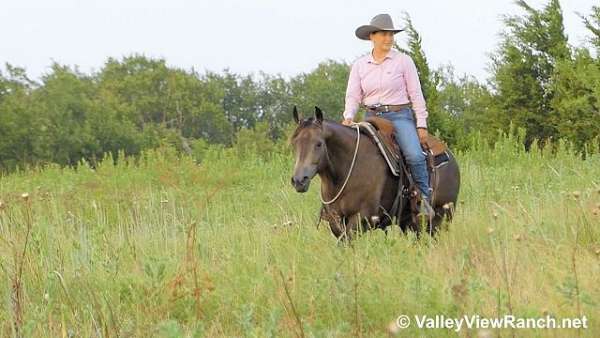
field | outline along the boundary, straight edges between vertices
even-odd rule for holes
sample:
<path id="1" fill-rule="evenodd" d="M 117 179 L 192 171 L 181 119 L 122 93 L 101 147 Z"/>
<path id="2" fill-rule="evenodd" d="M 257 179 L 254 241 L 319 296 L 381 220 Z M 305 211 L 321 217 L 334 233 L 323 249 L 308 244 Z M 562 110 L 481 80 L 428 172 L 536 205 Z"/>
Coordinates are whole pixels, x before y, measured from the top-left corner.
<path id="1" fill-rule="evenodd" d="M 306 194 L 299 194 L 289 185 L 294 160 L 289 152 L 240 156 L 236 149 L 207 151 L 199 164 L 191 157 L 177 155 L 171 147 L 145 152 L 140 159 L 107 157 L 94 170 L 83 163 L 76 168 L 31 168 L 0 177 L 0 299 L 0 335 L 33 337 L 52 336 L 101 337 L 294 336 L 335 337 L 361 336 L 452 337 L 600 337 L 600 154 L 581 160 L 564 145 L 555 153 L 535 147 L 529 153 L 522 150 L 516 138 L 506 136 L 490 148 L 475 140 L 468 151 L 455 152 L 461 168 L 462 183 L 455 220 L 442 231 L 436 242 L 426 236 L 417 241 L 411 233 L 371 231 L 348 245 L 337 243 L 324 222 L 317 228 L 319 179 Z M 401 329 L 394 324 L 399 315 L 438 315 L 454 318 L 466 315 L 494 318 L 509 314 L 519 317 L 587 318 L 587 329 L 452 329 L 418 329 L 414 320 L 409 328 Z"/>

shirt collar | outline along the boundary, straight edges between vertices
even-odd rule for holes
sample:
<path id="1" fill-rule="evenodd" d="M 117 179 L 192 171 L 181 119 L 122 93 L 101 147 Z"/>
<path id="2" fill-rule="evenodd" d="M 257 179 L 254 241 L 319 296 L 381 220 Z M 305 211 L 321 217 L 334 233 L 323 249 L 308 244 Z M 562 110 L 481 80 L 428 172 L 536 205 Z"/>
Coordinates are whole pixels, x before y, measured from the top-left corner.
<path id="1" fill-rule="evenodd" d="M 391 48 L 389 52 L 386 55 L 383 60 L 387 59 L 388 58 L 392 58 L 396 55 L 397 51 L 393 48 Z M 369 63 L 375 63 L 372 52 L 373 52 L 373 48 L 368 54 L 367 61 Z"/>

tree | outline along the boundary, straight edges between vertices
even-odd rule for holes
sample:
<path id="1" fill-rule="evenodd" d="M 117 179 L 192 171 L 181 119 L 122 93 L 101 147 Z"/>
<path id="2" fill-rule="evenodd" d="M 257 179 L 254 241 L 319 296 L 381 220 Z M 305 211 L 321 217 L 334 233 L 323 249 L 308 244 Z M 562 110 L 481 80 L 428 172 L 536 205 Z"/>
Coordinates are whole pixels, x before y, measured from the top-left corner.
<path id="1" fill-rule="evenodd" d="M 474 132 L 479 132 L 484 136 L 492 140 L 497 134 L 494 118 L 495 112 L 492 108 L 493 96 L 485 85 L 478 82 L 474 77 L 466 75 L 459 77 L 455 75 L 453 66 L 449 65 L 435 70 L 439 79 L 437 98 L 438 108 L 441 112 L 438 116 L 447 117 L 444 123 L 446 132 L 443 136 L 445 141 L 456 148 L 463 148 L 469 145 L 462 141 L 467 141 L 467 134 Z"/>
<path id="2" fill-rule="evenodd" d="M 583 21 L 583 22 L 586 27 L 592 34 L 591 42 L 596 48 L 597 56 L 600 57 L 600 6 L 592 6 L 592 13 L 590 17 L 586 17 L 580 14 L 578 14 Z"/>
<path id="3" fill-rule="evenodd" d="M 165 59 L 149 59 L 140 55 L 133 55 L 120 61 L 110 58 L 98 76 L 99 85 L 98 94 L 109 109 L 113 110 L 135 124 L 140 131 L 146 128 L 146 124 L 160 124 L 164 128 L 177 129 L 182 137 L 189 138 L 204 138 L 210 142 L 227 143 L 232 141 L 232 126 L 226 118 L 222 107 L 219 102 L 223 97 L 222 86 L 208 77 L 202 77 L 195 73 L 167 67 Z"/>
<path id="4" fill-rule="evenodd" d="M 315 69 L 308 73 L 303 73 L 290 80 L 291 92 L 291 98 L 301 112 L 308 114 L 314 112 L 314 107 L 317 106 L 321 108 L 327 118 L 333 119 L 338 121 L 342 119 L 341 113 L 344 109 L 344 101 L 347 82 L 350 67 L 347 63 L 342 63 L 332 60 L 328 60 L 320 63 Z M 291 116 L 291 109 L 287 109 L 288 116 Z"/>
<path id="5" fill-rule="evenodd" d="M 498 113 L 497 117 L 500 125 L 508 126 L 510 121 L 514 122 L 517 127 L 524 127 L 526 131 L 525 144 L 527 148 L 534 138 L 545 139 L 558 136 L 558 132 L 553 122 L 555 118 L 551 103 L 555 94 L 554 88 L 551 83 L 555 68 L 559 61 L 570 58 L 571 53 L 564 30 L 562 11 L 558 0 L 550 0 L 543 10 L 537 10 L 528 5 L 525 1 L 521 0 L 515 3 L 527 13 L 523 16 L 506 16 L 504 21 L 508 28 L 508 32 L 504 34 L 497 53 L 492 57 L 493 86 L 496 96 L 495 104 Z"/>
<path id="6" fill-rule="evenodd" d="M 428 128 L 431 134 L 438 132 L 443 139 L 451 144 L 456 141 L 456 116 L 449 115 L 449 111 L 444 109 L 443 104 L 440 100 L 440 86 L 443 80 L 441 75 L 442 70 L 431 70 L 427 58 L 422 46 L 422 39 L 415 27 L 409 15 L 405 13 L 404 19 L 408 40 L 407 42 L 408 48 L 402 48 L 396 42 L 394 47 L 407 54 L 413 59 L 417 69 L 421 86 L 426 103 L 428 114 Z"/>
<path id="7" fill-rule="evenodd" d="M 29 94 L 38 86 L 35 82 L 29 79 L 26 74 L 25 69 L 13 66 L 5 63 L 6 72 L 6 76 L 0 71 L 0 169 L 9 170 L 13 170 L 19 165 L 25 162 L 33 163 L 37 157 L 37 146 L 33 141 L 38 132 L 40 132 L 40 128 L 37 122 L 38 117 L 30 108 L 31 102 Z"/>
<path id="8" fill-rule="evenodd" d="M 261 78 L 258 87 L 259 92 L 258 95 L 260 120 L 268 122 L 269 128 L 269 134 L 271 138 L 275 140 L 284 136 L 285 129 L 291 121 L 291 113 L 294 103 L 292 99 L 291 87 L 290 83 L 280 75 L 269 75 L 261 72 Z"/>
<path id="9" fill-rule="evenodd" d="M 552 101 L 552 108 L 556 111 L 555 124 L 560 136 L 571 140 L 579 150 L 583 150 L 584 146 L 600 135 L 600 63 L 592 58 L 588 50 L 584 49 L 577 49 L 573 60 L 564 60 L 558 63 L 553 84 L 553 89 L 556 94 Z"/>

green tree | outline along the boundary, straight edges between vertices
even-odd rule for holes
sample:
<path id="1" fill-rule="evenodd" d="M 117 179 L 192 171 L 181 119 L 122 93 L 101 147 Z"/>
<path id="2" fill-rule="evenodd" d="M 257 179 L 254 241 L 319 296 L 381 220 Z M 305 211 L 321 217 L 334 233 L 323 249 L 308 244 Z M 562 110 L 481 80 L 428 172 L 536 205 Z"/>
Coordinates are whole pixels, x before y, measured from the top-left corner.
<path id="1" fill-rule="evenodd" d="M 315 69 L 308 73 L 303 73 L 290 80 L 292 100 L 299 110 L 305 114 L 313 114 L 315 105 L 322 109 L 326 118 L 340 121 L 342 118 L 341 113 L 344 109 L 344 101 L 347 82 L 350 67 L 347 63 L 342 63 L 332 60 L 328 60 L 320 63 Z M 289 106 L 287 110 L 288 118 L 291 119 L 291 110 Z"/>
<path id="2" fill-rule="evenodd" d="M 465 75 L 457 77 L 452 66 L 439 67 L 436 71 L 439 80 L 437 98 L 438 105 L 436 108 L 440 110 L 439 116 L 445 117 L 444 125 L 446 133 L 443 135 L 444 141 L 455 148 L 464 148 L 468 146 L 468 139 L 467 134 L 474 132 L 479 132 L 492 142 L 497 133 L 492 127 L 494 124 L 494 112 L 492 103 L 494 98 L 488 87 L 476 80 L 473 76 Z"/>
<path id="3" fill-rule="evenodd" d="M 102 152 L 96 140 L 94 134 L 94 126 L 90 123 L 89 116 L 93 101 L 95 86 L 92 78 L 79 72 L 75 69 L 55 63 L 50 67 L 52 71 L 42 77 L 42 86 L 32 93 L 32 102 L 31 109 L 39 116 L 38 126 L 42 132 L 38 134 L 35 140 L 42 152 L 37 155 L 41 160 L 67 165 L 74 165 L 82 158 L 90 158 Z"/>
<path id="4" fill-rule="evenodd" d="M 281 75 L 270 75 L 261 72 L 261 78 L 258 85 L 259 119 L 268 123 L 269 127 L 269 134 L 272 139 L 277 139 L 283 137 L 287 125 L 291 120 L 291 114 L 294 103 L 292 99 L 291 88 L 290 82 L 286 81 Z"/>
<path id="5" fill-rule="evenodd" d="M 556 111 L 554 123 L 560 135 L 574 142 L 579 150 L 583 150 L 584 146 L 596 138 L 600 136 L 600 62 L 593 59 L 588 50 L 584 49 L 577 49 L 573 60 L 563 60 L 558 63 L 553 83 L 553 89 L 556 94 L 552 101 L 552 108 Z"/>
<path id="6" fill-rule="evenodd" d="M 525 143 L 527 147 L 534 138 L 545 139 L 552 137 L 556 137 L 558 132 L 556 126 L 552 123 L 555 119 L 551 103 L 555 94 L 554 88 L 551 82 L 557 62 L 570 58 L 571 53 L 564 30 L 562 11 L 558 0 L 552 0 L 541 10 L 534 9 L 524 1 L 520 0 L 515 3 L 526 12 L 524 16 L 506 16 L 504 22 L 509 30 L 504 34 L 497 53 L 492 57 L 493 89 L 496 94 L 497 121 L 499 126 L 508 126 L 510 121 L 514 122 L 517 127 L 524 127 L 526 131 Z"/>
<path id="7" fill-rule="evenodd" d="M 440 101 L 440 92 L 443 81 L 442 77 L 443 70 L 432 70 L 422 46 L 422 39 L 411 19 L 406 12 L 404 15 L 405 29 L 408 38 L 407 43 L 408 48 L 402 48 L 395 42 L 395 48 L 408 55 L 413 59 L 419 74 L 419 78 L 424 97 L 426 101 L 428 116 L 428 127 L 430 134 L 438 133 L 447 142 L 452 144 L 456 142 L 456 127 L 457 123 L 456 116 L 452 116 L 449 111 L 445 109 L 444 103 Z"/>
<path id="8" fill-rule="evenodd" d="M 596 48 L 597 56 L 598 54 L 600 58 L 600 6 L 593 6 L 591 15 L 589 17 L 583 16 L 585 15 L 578 14 L 582 20 L 587 29 L 592 33 L 591 42 Z"/>
<path id="9" fill-rule="evenodd" d="M 0 72 L 0 169 L 9 170 L 14 170 L 18 165 L 35 162 L 39 151 L 38 146 L 34 141 L 36 135 L 41 131 L 40 126 L 37 122 L 39 116 L 30 109 L 31 102 L 30 93 L 37 87 L 36 83 L 28 78 L 24 68 L 16 67 L 5 63 L 6 73 Z"/>
<path id="10" fill-rule="evenodd" d="M 140 55 L 133 55 L 120 61 L 110 58 L 99 75 L 99 94 L 104 102 L 120 114 L 123 114 L 141 130 L 145 128 L 145 124 L 160 124 L 165 128 L 177 129 L 183 138 L 204 138 L 210 142 L 226 143 L 232 141 L 232 127 L 225 117 L 220 101 L 223 97 L 220 85 L 205 77 L 201 77 L 194 72 L 190 73 L 181 70 L 167 67 L 164 59 L 149 59 Z"/>

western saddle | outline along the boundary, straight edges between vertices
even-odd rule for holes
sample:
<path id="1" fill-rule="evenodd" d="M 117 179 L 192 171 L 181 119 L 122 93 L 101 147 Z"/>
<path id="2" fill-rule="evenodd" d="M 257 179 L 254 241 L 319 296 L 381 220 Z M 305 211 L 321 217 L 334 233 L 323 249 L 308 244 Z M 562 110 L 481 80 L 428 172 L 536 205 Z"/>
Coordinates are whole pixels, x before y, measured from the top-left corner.
<path id="1" fill-rule="evenodd" d="M 364 121 L 370 123 L 376 128 L 379 133 L 383 142 L 391 149 L 397 153 L 399 153 L 399 148 L 397 143 L 395 140 L 395 131 L 393 123 L 389 120 L 380 117 L 374 116 L 366 117 Z M 429 149 L 434 157 L 439 155 L 445 152 L 448 148 L 446 144 L 438 138 L 430 134 L 429 135 L 426 143 L 427 145 L 425 151 Z"/>
<path id="2" fill-rule="evenodd" d="M 390 120 L 376 116 L 369 116 L 359 123 L 360 127 L 373 137 L 392 172 L 396 176 L 400 176 L 400 171 L 403 169 L 399 167 L 401 152 L 398 144 L 395 139 L 395 128 L 393 124 Z M 436 170 L 448 162 L 450 158 L 448 152 L 449 150 L 446 144 L 438 138 L 430 134 L 425 144 L 421 144 L 424 152 L 426 153 L 426 158 L 430 181 L 430 186 L 433 190 L 432 195 L 432 206 L 435 202 L 435 194 L 439 182 L 436 174 Z"/>

